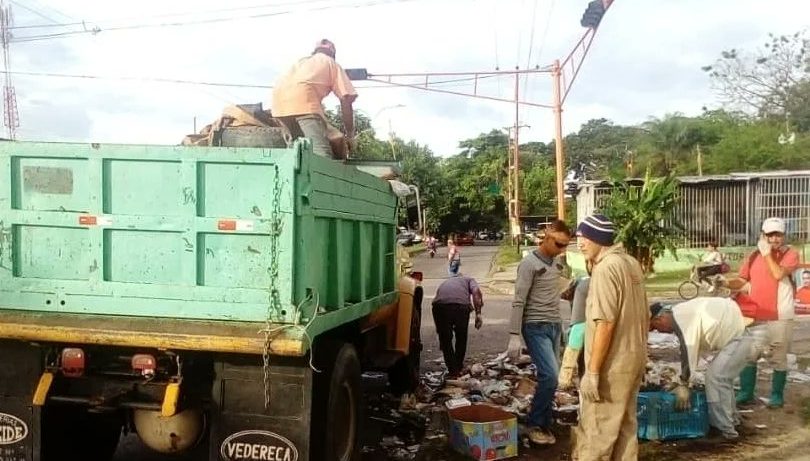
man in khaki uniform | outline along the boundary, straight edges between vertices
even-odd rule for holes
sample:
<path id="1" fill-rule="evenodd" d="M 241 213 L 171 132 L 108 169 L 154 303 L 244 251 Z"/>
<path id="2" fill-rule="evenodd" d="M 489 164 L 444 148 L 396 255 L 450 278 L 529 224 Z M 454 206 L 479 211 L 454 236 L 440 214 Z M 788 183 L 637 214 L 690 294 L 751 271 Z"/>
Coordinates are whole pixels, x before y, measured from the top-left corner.
<path id="1" fill-rule="evenodd" d="M 597 214 L 587 217 L 577 229 L 578 244 L 586 258 L 594 264 L 586 306 L 585 357 L 586 374 L 581 381 L 581 406 L 574 458 L 580 461 L 636 460 L 638 455 L 637 430 L 637 398 L 646 363 L 646 347 L 650 317 L 644 285 L 644 275 L 639 263 L 626 253 L 621 243 L 614 244 L 614 226 L 606 217 Z"/>

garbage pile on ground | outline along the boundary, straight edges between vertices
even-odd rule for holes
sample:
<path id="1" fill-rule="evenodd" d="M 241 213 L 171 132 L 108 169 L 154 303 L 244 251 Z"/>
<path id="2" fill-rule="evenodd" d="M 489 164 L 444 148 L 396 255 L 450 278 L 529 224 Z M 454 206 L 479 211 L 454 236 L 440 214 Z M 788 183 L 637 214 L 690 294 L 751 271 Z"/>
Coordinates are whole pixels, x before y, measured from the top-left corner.
<path id="1" fill-rule="evenodd" d="M 515 414 L 523 420 L 530 408 L 536 385 L 536 369 L 528 355 L 522 355 L 514 361 L 507 357 L 505 352 L 492 359 L 474 364 L 461 376 L 453 379 L 447 379 L 444 372 L 429 372 L 425 374 L 420 387 L 416 394 L 417 401 L 416 409 L 421 410 L 431 407 L 446 407 L 451 408 L 466 404 L 483 403 L 499 407 L 505 411 Z M 556 397 L 556 411 L 576 411 L 578 400 L 576 394 L 559 391 Z"/>
<path id="2" fill-rule="evenodd" d="M 378 448 L 371 445 L 364 447 L 364 453 L 373 453 L 377 450 L 383 450 L 388 458 L 402 461 L 413 460 L 420 448 L 420 442 L 439 445 L 447 445 L 448 409 L 480 403 L 498 407 L 517 416 L 520 421 L 524 421 L 530 408 L 536 385 L 536 369 L 528 355 L 523 355 L 513 361 L 504 353 L 489 360 L 485 360 L 472 364 L 461 376 L 450 379 L 445 371 L 426 372 L 422 375 L 421 384 L 413 394 L 406 394 L 398 397 L 388 394 L 377 394 L 369 404 L 370 419 L 379 423 L 383 431 L 383 443 Z M 578 405 L 578 398 L 576 392 L 571 393 L 558 391 L 555 400 L 555 415 L 561 424 L 575 424 Z"/>

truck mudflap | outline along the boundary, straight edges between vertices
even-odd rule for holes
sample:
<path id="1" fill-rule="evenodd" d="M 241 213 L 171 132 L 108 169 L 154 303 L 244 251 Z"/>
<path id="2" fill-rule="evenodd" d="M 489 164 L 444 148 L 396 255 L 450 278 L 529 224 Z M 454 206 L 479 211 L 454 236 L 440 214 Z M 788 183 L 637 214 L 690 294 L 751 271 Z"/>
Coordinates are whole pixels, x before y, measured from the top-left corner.
<path id="1" fill-rule="evenodd" d="M 310 440 L 312 400 L 313 372 L 303 361 L 273 359 L 268 367 L 263 367 L 262 357 L 227 355 L 219 358 L 215 364 L 216 376 L 213 387 L 213 409 L 211 417 L 209 460 L 238 461 L 258 460 L 277 461 L 310 461 Z"/>
<path id="2" fill-rule="evenodd" d="M 0 461 L 39 461 L 40 410 L 32 405 L 32 396 L 41 372 L 41 361 L 38 349 L 23 343 L 4 341 L 0 341 L 0 348 L 2 355 L 0 362 L 0 394 Z"/>

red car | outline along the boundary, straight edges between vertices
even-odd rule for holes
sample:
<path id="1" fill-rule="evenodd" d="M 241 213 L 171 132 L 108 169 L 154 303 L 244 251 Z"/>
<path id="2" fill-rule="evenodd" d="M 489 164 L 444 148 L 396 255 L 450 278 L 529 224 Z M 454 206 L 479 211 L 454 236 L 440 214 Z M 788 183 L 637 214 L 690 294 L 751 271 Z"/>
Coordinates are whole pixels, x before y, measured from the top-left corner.
<path id="1" fill-rule="evenodd" d="M 455 244 L 460 246 L 463 245 L 474 245 L 474 240 L 475 242 L 474 236 L 473 236 L 469 234 L 460 234 L 455 237 L 454 242 Z"/>

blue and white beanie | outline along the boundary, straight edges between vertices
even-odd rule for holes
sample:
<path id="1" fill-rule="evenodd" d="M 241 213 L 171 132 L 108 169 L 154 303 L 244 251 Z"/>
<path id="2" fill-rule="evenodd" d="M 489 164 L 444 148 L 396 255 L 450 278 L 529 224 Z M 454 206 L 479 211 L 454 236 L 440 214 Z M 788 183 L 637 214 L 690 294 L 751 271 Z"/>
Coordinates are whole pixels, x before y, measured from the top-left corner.
<path id="1" fill-rule="evenodd" d="M 614 225 L 606 216 L 599 214 L 593 214 L 585 218 L 579 225 L 577 229 L 577 233 L 602 246 L 610 246 L 614 244 L 615 232 Z"/>

